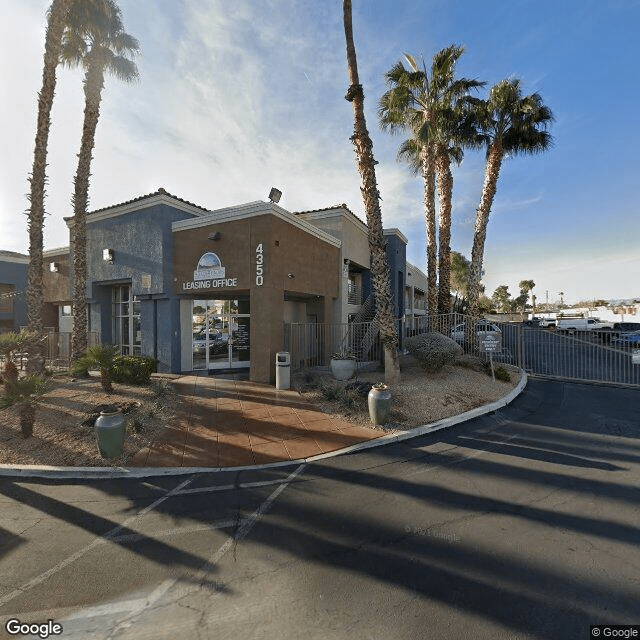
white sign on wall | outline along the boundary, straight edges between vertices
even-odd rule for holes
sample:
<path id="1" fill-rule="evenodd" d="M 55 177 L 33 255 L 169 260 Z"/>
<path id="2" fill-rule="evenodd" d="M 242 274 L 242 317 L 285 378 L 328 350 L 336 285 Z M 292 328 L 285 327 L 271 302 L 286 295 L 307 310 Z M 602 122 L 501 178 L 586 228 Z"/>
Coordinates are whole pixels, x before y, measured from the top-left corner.
<path id="1" fill-rule="evenodd" d="M 214 252 L 207 252 L 200 257 L 194 275 L 193 281 L 183 282 L 182 287 L 184 291 L 194 290 L 224 288 L 234 287 L 238 287 L 238 279 L 226 277 L 226 269 L 222 264 L 219 257 Z"/>

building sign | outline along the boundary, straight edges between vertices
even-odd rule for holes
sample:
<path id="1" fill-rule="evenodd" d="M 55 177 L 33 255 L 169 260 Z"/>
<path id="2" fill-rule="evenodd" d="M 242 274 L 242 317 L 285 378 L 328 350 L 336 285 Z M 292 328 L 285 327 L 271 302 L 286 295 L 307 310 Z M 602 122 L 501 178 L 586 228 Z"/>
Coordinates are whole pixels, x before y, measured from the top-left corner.
<path id="1" fill-rule="evenodd" d="M 256 246 L 256 279 L 255 277 L 256 286 L 262 286 L 264 282 L 264 255 L 263 244 L 261 243 Z"/>
<path id="2" fill-rule="evenodd" d="M 193 281 L 189 281 L 183 282 L 182 287 L 183 291 L 222 288 L 237 287 L 238 279 L 226 277 L 226 270 L 219 258 L 214 252 L 207 252 L 200 257 L 194 275 Z"/>

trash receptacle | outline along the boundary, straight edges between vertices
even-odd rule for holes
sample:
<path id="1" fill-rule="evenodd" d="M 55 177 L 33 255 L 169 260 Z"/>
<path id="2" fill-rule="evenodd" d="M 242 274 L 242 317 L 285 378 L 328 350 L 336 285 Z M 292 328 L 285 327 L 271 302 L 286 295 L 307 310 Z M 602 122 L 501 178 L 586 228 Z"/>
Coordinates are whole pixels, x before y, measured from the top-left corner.
<path id="1" fill-rule="evenodd" d="M 276 355 L 276 389 L 281 390 L 285 390 L 290 389 L 290 354 L 287 352 L 278 352 Z"/>

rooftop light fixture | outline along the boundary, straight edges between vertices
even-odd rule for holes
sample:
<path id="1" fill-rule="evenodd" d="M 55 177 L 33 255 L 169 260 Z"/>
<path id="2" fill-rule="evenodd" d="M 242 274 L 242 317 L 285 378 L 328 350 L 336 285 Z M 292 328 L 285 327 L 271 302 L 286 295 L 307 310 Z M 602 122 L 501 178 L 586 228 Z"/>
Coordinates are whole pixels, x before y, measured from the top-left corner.
<path id="1" fill-rule="evenodd" d="M 277 203 L 279 202 L 282 195 L 281 191 L 274 187 L 275 188 L 271 188 L 270 192 L 268 197 L 272 203 Z"/>
<path id="2" fill-rule="evenodd" d="M 50 262 L 49 264 L 49 268 L 50 272 L 59 272 L 59 264 L 56 262 Z"/>

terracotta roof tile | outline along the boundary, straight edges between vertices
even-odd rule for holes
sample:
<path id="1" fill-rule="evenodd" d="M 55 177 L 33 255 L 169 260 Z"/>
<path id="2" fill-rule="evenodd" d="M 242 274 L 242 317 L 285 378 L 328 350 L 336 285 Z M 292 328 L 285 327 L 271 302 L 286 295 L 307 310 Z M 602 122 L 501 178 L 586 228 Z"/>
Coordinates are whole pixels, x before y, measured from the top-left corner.
<path id="1" fill-rule="evenodd" d="M 157 191 L 152 193 L 137 197 L 130 200 L 98 209 L 88 212 L 88 216 L 96 213 L 105 211 L 129 204 L 142 201 L 149 198 L 159 195 L 166 195 L 176 200 L 199 209 L 208 213 L 209 209 L 193 203 L 184 199 L 178 197 L 168 192 L 160 186 Z"/>

